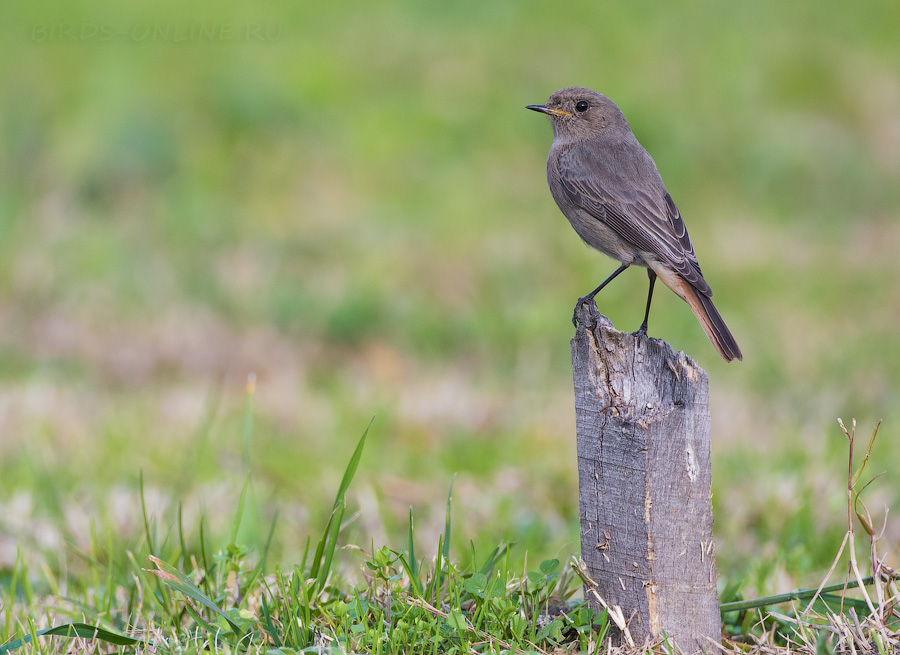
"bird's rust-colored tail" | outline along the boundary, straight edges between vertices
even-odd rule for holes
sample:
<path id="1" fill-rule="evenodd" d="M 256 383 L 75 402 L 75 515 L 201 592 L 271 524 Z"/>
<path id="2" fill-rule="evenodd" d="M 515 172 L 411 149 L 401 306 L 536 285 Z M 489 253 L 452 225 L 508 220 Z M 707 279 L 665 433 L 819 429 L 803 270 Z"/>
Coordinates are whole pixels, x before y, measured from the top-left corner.
<path id="1" fill-rule="evenodd" d="M 742 360 L 742 353 L 735 339 L 709 296 L 697 290 L 679 275 L 667 267 L 654 262 L 651 266 L 661 280 L 671 289 L 688 303 L 703 328 L 709 339 L 720 355 L 729 362 L 735 359 Z"/>
<path id="2" fill-rule="evenodd" d="M 742 353 L 737 343 L 711 299 L 704 294 L 697 291 L 689 285 L 685 284 L 688 289 L 685 298 L 713 345 L 722 357 L 729 362 L 734 359 L 742 360 Z"/>

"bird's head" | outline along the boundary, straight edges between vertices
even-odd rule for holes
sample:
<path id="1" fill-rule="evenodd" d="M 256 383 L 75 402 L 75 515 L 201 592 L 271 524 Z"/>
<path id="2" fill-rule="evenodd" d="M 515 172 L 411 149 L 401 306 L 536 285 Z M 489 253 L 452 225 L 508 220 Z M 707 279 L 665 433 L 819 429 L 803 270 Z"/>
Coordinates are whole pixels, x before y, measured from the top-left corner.
<path id="1" fill-rule="evenodd" d="M 546 114 L 551 118 L 555 136 L 565 138 L 589 138 L 600 136 L 603 132 L 612 128 L 629 130 L 627 121 L 619 108 L 607 97 L 593 90 L 581 87 L 571 87 L 554 92 L 545 105 L 528 105 L 528 109 Z"/>

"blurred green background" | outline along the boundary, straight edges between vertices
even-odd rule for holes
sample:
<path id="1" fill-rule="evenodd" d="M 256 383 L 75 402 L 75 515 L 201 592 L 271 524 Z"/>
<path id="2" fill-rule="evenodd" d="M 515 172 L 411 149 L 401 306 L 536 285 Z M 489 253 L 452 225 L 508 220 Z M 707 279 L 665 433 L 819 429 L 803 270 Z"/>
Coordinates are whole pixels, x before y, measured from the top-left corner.
<path id="1" fill-rule="evenodd" d="M 721 362 L 687 307 L 670 292 L 658 293 L 649 331 L 696 358 L 710 375 L 717 544 L 721 576 L 764 592 L 821 580 L 845 526 L 846 442 L 834 419 L 857 417 L 863 442 L 877 419 L 886 419 L 874 456 L 876 470 L 888 470 L 867 496 L 874 512 L 899 502 L 900 320 L 900 3 L 883 1 L 549 3 L 529 1 L 235 2 L 62 2 L 4 3 L 0 11 L 0 442 L 0 568 L 10 566 L 18 545 L 54 566 L 101 534 L 128 544 L 140 538 L 139 474 L 160 531 L 172 530 L 178 501 L 193 532 L 202 513 L 214 531 L 228 524 L 249 464 L 255 501 L 244 539 L 257 544 L 277 508 L 276 551 L 280 562 L 295 562 L 307 535 L 318 533 L 352 447 L 372 416 L 376 417 L 351 500 L 360 511 L 347 540 L 400 546 L 412 505 L 423 549 L 436 545 L 451 477 L 458 472 L 453 499 L 456 555 L 508 539 L 532 559 L 578 552 L 578 510 L 569 342 L 572 303 L 611 272 L 616 264 L 584 247 L 555 207 L 543 176 L 552 134 L 547 120 L 523 109 L 564 86 L 587 85 L 615 99 L 655 160 L 685 219 L 716 301 L 744 351 L 744 363 Z M 646 276 L 635 270 L 600 295 L 599 306 L 621 329 L 636 330 L 643 312 Z M 243 441 L 246 379 L 257 375 L 249 463 Z M 896 554 L 900 525 L 889 521 L 886 539 Z"/>

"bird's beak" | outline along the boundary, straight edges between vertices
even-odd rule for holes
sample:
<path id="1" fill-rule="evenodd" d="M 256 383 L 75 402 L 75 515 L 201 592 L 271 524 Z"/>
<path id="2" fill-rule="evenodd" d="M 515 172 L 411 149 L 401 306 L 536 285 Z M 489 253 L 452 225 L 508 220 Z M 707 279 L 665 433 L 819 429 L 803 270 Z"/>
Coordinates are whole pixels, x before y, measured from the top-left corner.
<path id="1" fill-rule="evenodd" d="M 571 117 L 572 114 L 563 110 L 550 108 L 545 105 L 529 105 L 525 108 L 535 111 L 546 114 L 552 116 L 556 116 Z"/>

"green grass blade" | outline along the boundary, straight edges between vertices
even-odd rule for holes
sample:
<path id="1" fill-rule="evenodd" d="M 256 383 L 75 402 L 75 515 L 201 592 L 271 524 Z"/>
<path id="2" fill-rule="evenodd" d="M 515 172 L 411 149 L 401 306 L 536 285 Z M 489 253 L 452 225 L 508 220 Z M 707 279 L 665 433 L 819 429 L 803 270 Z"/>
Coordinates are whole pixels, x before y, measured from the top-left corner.
<path id="1" fill-rule="evenodd" d="M 279 514 L 276 512 L 274 517 L 265 543 L 263 547 L 259 561 L 253 570 L 245 583 L 245 588 L 251 588 L 256 579 L 263 575 L 266 569 L 267 560 Z M 242 603 L 247 600 L 250 596 L 244 596 Z"/>
<path id="2" fill-rule="evenodd" d="M 245 479 L 239 499 L 239 502 L 232 522 L 232 526 L 230 538 L 230 543 L 233 544 L 237 543 L 239 529 L 242 521 L 248 490 L 250 483 L 250 474 L 248 473 Z"/>
<path id="3" fill-rule="evenodd" d="M 737 601 L 721 604 L 720 609 L 721 613 L 764 607 L 794 600 L 802 600 L 812 598 L 816 593 L 817 589 L 806 589 L 753 599 Z M 840 583 L 824 587 L 822 591 L 823 594 L 841 590 L 845 588 L 850 589 L 860 585 L 855 579 L 846 583 Z M 863 579 L 863 584 L 868 585 L 873 583 L 874 579 L 872 576 Z"/>
<path id="4" fill-rule="evenodd" d="M 190 603 L 186 603 L 185 608 L 186 611 L 203 630 L 212 635 L 221 634 L 221 630 L 215 626 L 211 624 L 204 618 L 198 612 Z"/>
<path id="5" fill-rule="evenodd" d="M 187 557 L 187 552 L 186 543 L 184 538 L 183 519 L 183 504 L 179 500 L 177 514 L 177 521 L 179 542 L 181 557 Z"/>
<path id="6" fill-rule="evenodd" d="M 831 593 L 821 593 L 820 598 L 826 605 L 839 611 L 842 606 L 845 608 L 851 607 L 856 610 L 858 615 L 867 616 L 870 614 L 867 603 L 862 599 L 858 598 L 843 598 L 839 595 Z"/>
<path id="7" fill-rule="evenodd" d="M 416 581 L 416 586 L 418 587 L 419 578 L 418 575 L 418 563 L 416 559 L 414 545 L 414 528 L 413 509 L 410 505 L 409 516 L 408 541 L 409 574 L 412 580 Z"/>
<path id="8" fill-rule="evenodd" d="M 204 530 L 204 520 L 201 515 L 199 526 L 200 553 L 204 574 L 202 579 L 206 592 L 207 596 L 211 596 L 210 583 L 210 572 L 207 553 Z"/>
<path id="9" fill-rule="evenodd" d="M 447 500 L 444 531 L 441 554 L 442 561 L 449 561 L 449 555 L 451 532 L 451 518 L 452 496 L 452 492 L 456 477 L 456 472 L 452 477 L 448 493 Z M 443 584 L 443 565 L 440 566 L 439 584 Z"/>
<path id="10" fill-rule="evenodd" d="M 329 535 L 334 534 L 336 538 L 340 525 L 340 521 L 343 516 L 344 498 L 357 469 L 365 444 L 368 433 L 374 419 L 373 417 L 363 433 L 345 470 L 334 502 L 333 509 L 314 554 L 310 569 L 309 577 L 319 580 L 321 571 L 322 559 L 329 544 Z M 337 522 L 337 529 L 334 527 L 335 517 L 340 506 L 340 517 Z M 332 555 L 334 550 L 333 542 L 330 546 Z"/>
<path id="11" fill-rule="evenodd" d="M 309 550 L 311 542 L 311 537 L 307 536 L 304 549 L 303 555 L 300 562 L 299 567 L 298 567 L 300 571 L 305 571 L 309 553 Z"/>
<path id="12" fill-rule="evenodd" d="M 427 602 L 432 604 L 436 604 L 435 599 L 438 592 L 439 594 L 438 582 L 443 565 L 441 560 L 443 549 L 443 535 L 441 534 L 438 538 L 438 543 L 437 554 L 435 558 L 435 569 L 428 584 L 425 597 Z"/>
<path id="13" fill-rule="evenodd" d="M 332 520 L 330 520 L 331 529 L 327 535 L 327 544 L 324 550 L 324 561 L 317 575 L 314 589 L 318 593 L 324 589 L 331 567 L 344 512 L 344 499 L 342 498 L 332 514 Z"/>
<path id="14" fill-rule="evenodd" d="M 35 636 L 61 636 L 69 638 L 78 637 L 88 639 L 97 639 L 112 644 L 122 646 L 134 646 L 144 643 L 143 641 L 83 623 L 72 623 L 36 631 Z M 32 635 L 27 635 L 21 638 L 0 646 L 0 655 L 13 651 L 32 641 Z"/>
<path id="15" fill-rule="evenodd" d="M 373 416 L 361 437 L 344 473 L 334 504 L 335 509 L 339 503 L 343 501 L 346 492 L 356 472 L 365 444 L 368 433 L 374 420 Z"/>
<path id="16" fill-rule="evenodd" d="M 22 571 L 24 580 L 27 574 L 25 573 L 22 555 L 22 546 L 19 542 L 16 547 L 16 557 L 11 576 L 7 590 L 7 597 L 9 600 L 4 603 L 4 606 L 12 604 L 16 598 L 19 572 Z M 5 628 L 3 635 L 7 636 L 12 634 L 12 613 L 8 608 L 4 607 L 5 621 Z M 0 603 L 4 600 L 0 595 Z"/>
<path id="17" fill-rule="evenodd" d="M 398 560 L 410 579 L 410 585 L 413 596 L 417 598 L 421 597 L 421 591 L 418 578 L 413 574 L 413 570 L 411 565 L 402 554 L 398 554 Z"/>
<path id="18" fill-rule="evenodd" d="M 320 570 L 323 555 L 326 549 L 328 537 L 331 532 L 335 514 L 337 507 L 334 507 L 331 513 L 322 535 L 317 545 L 310 568 L 309 577 L 318 579 L 318 575 Z"/>
<path id="19" fill-rule="evenodd" d="M 263 625 L 263 629 L 267 635 L 271 638 L 276 648 L 280 648 L 283 644 L 274 625 L 271 617 L 271 613 L 265 593 L 260 596 L 262 607 L 260 611 Z M 266 587 L 267 591 L 268 593 L 268 587 Z"/>
<path id="20" fill-rule="evenodd" d="M 242 630 L 234 621 L 184 575 L 179 571 L 156 557 L 150 557 L 159 570 L 148 570 L 148 572 L 154 574 L 167 586 L 174 590 L 178 591 L 223 617 L 234 634 L 239 637 L 242 635 Z"/>
<path id="21" fill-rule="evenodd" d="M 508 543 L 501 546 L 495 547 L 479 571 L 480 572 L 486 574 L 493 568 L 498 561 L 507 555 L 514 544 L 512 543 Z"/>
<path id="22" fill-rule="evenodd" d="M 449 560 L 449 555 L 451 532 L 451 518 L 452 496 L 453 488 L 457 474 L 455 472 L 451 479 L 451 481 L 447 498 L 444 534 L 442 555 L 445 560 Z"/>
<path id="23" fill-rule="evenodd" d="M 144 529 L 149 551 L 151 555 L 155 555 L 155 550 L 150 529 L 147 512 L 143 477 L 143 473 L 142 469 L 139 473 L 139 481 L 141 505 L 144 527 Z"/>

